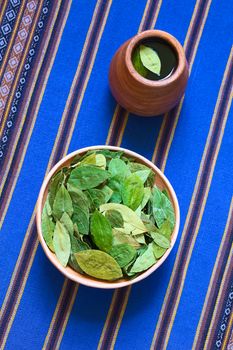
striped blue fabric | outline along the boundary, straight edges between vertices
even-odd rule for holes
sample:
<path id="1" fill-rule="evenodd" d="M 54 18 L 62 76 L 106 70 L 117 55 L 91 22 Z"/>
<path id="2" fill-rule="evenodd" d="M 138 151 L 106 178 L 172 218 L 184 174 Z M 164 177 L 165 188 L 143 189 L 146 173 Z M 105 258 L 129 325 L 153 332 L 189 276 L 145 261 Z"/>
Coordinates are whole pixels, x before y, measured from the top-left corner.
<path id="1" fill-rule="evenodd" d="M 12 128 L 12 138 L 4 149 L 4 158 L 0 155 L 1 186 L 0 281 L 0 349 L 34 350 L 41 349 L 83 350 L 106 349 L 126 350 L 163 349 L 175 350 L 208 349 L 230 349 L 233 345 L 232 326 L 232 270 L 233 208 L 232 204 L 233 184 L 233 163 L 232 159 L 233 139 L 233 111 L 232 107 L 233 55 L 232 46 L 233 28 L 232 13 L 233 1 L 197 0 L 158 1 L 153 8 L 153 1 L 80 0 L 48 1 L 40 11 L 48 10 L 47 19 L 43 25 L 41 41 L 35 52 L 35 61 L 22 91 L 22 102 Z M 115 299 L 114 291 L 98 290 L 76 285 L 68 281 L 51 265 L 38 242 L 34 218 L 34 211 L 39 191 L 47 169 L 66 153 L 87 146 L 105 144 L 112 124 L 113 139 L 117 141 L 119 130 L 123 133 L 122 146 L 137 152 L 150 159 L 159 159 L 154 152 L 159 135 L 163 135 L 164 116 L 145 118 L 133 115 L 121 115 L 122 120 L 126 122 L 125 127 L 116 123 L 111 124 L 117 105 L 109 90 L 108 79 L 109 64 L 117 48 L 125 41 L 137 33 L 144 14 L 155 18 L 155 28 L 170 32 L 186 47 L 190 48 L 190 76 L 182 108 L 170 138 L 171 144 L 165 143 L 167 158 L 162 153 L 165 172 L 177 193 L 181 212 L 181 223 L 177 244 L 164 264 L 150 277 L 127 290 L 122 291 L 114 308 L 120 316 L 112 315 L 110 308 Z M 32 2 L 39 6 L 40 1 L 6 1 L 1 4 L 0 16 L 1 26 L 9 24 L 16 35 L 21 29 L 16 22 L 20 6 L 29 6 Z M 55 144 L 64 111 L 78 67 L 83 64 L 58 144 Z M 13 34 L 7 36 L 8 50 L 3 47 L 2 58 L 10 61 L 16 39 Z M 4 100 L 5 105 L 0 123 L 4 129 L 7 122 L 6 112 L 8 100 Z M 194 224 L 190 236 L 186 229 L 192 210 Z M 20 84 L 16 71 L 9 89 L 14 94 L 14 84 Z M 192 201 L 199 180 L 200 196 Z M 25 115 L 25 122 L 21 138 L 17 138 Z M 0 82 L 7 72 L 6 68 L 0 72 Z M 5 98 L 0 85 L 0 101 Z M 10 19 L 9 10 L 16 15 L 15 19 Z M 205 151 L 209 157 L 203 166 Z M 29 49 L 24 59 L 25 63 L 30 54 Z M 41 59 L 41 69 L 36 72 Z M 49 158 L 55 148 L 54 158 Z M 24 113 L 28 101 L 28 113 Z M 195 32 L 190 32 L 195 23 Z M 36 19 L 32 15 L 32 25 Z M 12 158 L 12 166 L 7 171 Z M 43 60 L 43 47 L 46 52 Z"/>

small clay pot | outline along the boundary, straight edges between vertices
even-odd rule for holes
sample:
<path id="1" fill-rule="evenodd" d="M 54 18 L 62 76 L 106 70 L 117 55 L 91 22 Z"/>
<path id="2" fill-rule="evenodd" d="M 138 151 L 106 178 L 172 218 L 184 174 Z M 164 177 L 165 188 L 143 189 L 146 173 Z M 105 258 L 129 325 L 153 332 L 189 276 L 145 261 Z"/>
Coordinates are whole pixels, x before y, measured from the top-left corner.
<path id="1" fill-rule="evenodd" d="M 166 32 L 158 30 L 149 30 L 138 34 L 126 42 L 118 49 L 111 62 L 109 76 L 110 87 L 113 95 L 120 105 L 133 114 L 144 116 L 153 116 L 165 113 L 172 109 L 180 100 L 184 93 L 188 78 L 188 66 L 183 47 L 181 45 L 173 36 Z M 159 39 L 167 42 L 167 44 L 171 46 L 177 56 L 177 66 L 173 73 L 167 78 L 155 81 L 144 78 L 136 71 L 132 63 L 132 54 L 135 48 L 146 39 L 152 39 L 154 38 L 159 38 Z"/>

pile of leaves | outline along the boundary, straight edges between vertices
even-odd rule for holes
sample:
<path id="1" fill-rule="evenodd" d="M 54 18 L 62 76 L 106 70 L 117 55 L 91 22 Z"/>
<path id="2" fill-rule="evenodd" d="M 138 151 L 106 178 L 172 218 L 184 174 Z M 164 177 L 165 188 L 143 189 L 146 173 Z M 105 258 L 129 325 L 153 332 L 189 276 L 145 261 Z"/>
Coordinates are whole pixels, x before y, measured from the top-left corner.
<path id="1" fill-rule="evenodd" d="M 45 241 L 50 250 L 55 253 L 58 260 L 64 266 L 68 265 L 80 273 L 88 275 L 98 279 L 111 281 L 121 278 L 133 278 L 153 265 L 159 260 L 170 246 L 171 236 L 175 223 L 175 217 L 173 207 L 165 190 L 161 190 L 155 186 L 155 175 L 150 168 L 125 156 L 123 152 L 116 152 L 107 150 L 89 151 L 81 156 L 75 157 L 69 167 L 65 167 L 55 174 L 51 180 L 46 201 L 42 212 L 42 230 Z"/>

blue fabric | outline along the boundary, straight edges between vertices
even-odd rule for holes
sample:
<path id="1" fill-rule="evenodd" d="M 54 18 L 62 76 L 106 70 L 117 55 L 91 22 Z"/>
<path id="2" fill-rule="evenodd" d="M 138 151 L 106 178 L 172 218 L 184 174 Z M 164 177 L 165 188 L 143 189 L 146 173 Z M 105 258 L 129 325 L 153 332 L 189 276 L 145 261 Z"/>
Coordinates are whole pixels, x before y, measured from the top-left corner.
<path id="1" fill-rule="evenodd" d="M 181 212 L 181 222 L 178 240 L 174 249 L 167 260 L 152 276 L 132 287 L 130 295 L 115 343 L 115 350 L 141 350 L 150 348 L 174 265 L 203 153 L 231 48 L 233 30 L 231 13 L 233 2 L 213 0 L 206 21 L 200 40 L 188 84 L 182 109 L 169 152 L 165 172 L 177 193 Z M 52 69 L 46 87 L 20 173 L 1 229 L 0 240 L 0 305 L 3 304 L 36 202 L 54 144 L 61 119 L 80 57 L 96 4 L 95 0 L 73 0 Z M 169 350 L 190 350 L 192 346 L 216 259 L 227 220 L 233 191 L 233 165 L 232 158 L 233 140 L 232 136 L 233 110 L 231 106 L 229 113 L 203 216 L 188 269 L 176 315 L 167 346 Z M 123 42 L 137 33 L 146 4 L 146 0 L 138 1 L 125 0 L 112 2 L 91 74 L 84 95 L 68 151 L 70 152 L 85 146 L 105 144 L 115 109 L 116 103 L 109 90 L 108 81 L 108 72 L 110 61 L 116 50 Z M 42 349 L 65 279 L 50 263 L 39 245 L 15 316 L 6 341 L 5 349 L 32 350 Z M 97 349 L 112 299 L 113 291 L 97 290 L 80 285 L 60 343 L 60 349 L 92 350 Z M 123 135 L 122 146 L 137 152 L 151 160 L 164 116 L 145 119 L 134 115 L 130 115 Z M 173 1 L 163 0 L 155 27 L 170 32 L 183 44 L 189 27 L 195 5 L 195 0 L 186 1 L 182 0 Z"/>

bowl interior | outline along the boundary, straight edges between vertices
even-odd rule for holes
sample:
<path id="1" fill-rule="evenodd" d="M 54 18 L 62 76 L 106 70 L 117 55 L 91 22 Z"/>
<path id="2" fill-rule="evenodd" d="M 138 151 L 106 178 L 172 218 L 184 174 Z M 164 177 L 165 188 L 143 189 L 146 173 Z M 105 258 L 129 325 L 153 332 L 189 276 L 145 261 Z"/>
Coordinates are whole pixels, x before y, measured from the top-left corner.
<path id="1" fill-rule="evenodd" d="M 139 281 L 151 274 L 154 271 L 165 261 L 175 243 L 177 237 L 179 225 L 179 207 L 175 193 L 172 187 L 166 178 L 156 166 L 145 158 L 131 151 L 122 148 L 111 146 L 100 146 L 96 147 L 90 147 L 71 153 L 56 164 L 49 173 L 43 182 L 39 196 L 37 206 L 37 227 L 39 239 L 46 255 L 55 266 L 67 277 L 74 281 L 88 286 L 100 288 L 114 288 L 123 287 Z M 176 219 L 174 230 L 171 237 L 171 246 L 159 260 L 150 268 L 132 280 L 125 279 L 121 279 L 111 282 L 98 280 L 89 276 L 83 275 L 74 270 L 70 266 L 63 267 L 57 259 L 54 253 L 47 247 L 42 234 L 41 222 L 43 206 L 46 200 L 50 181 L 54 174 L 64 167 L 69 165 L 77 154 L 81 155 L 85 153 L 89 150 L 97 150 L 99 149 L 107 149 L 119 151 L 120 150 L 124 150 L 125 156 L 129 156 L 135 158 L 139 162 L 151 168 L 156 175 L 155 178 L 155 184 L 161 189 L 166 189 L 173 206 L 175 214 L 175 221 Z"/>

